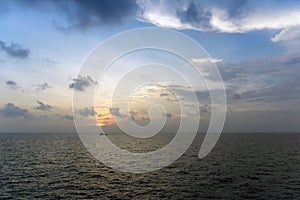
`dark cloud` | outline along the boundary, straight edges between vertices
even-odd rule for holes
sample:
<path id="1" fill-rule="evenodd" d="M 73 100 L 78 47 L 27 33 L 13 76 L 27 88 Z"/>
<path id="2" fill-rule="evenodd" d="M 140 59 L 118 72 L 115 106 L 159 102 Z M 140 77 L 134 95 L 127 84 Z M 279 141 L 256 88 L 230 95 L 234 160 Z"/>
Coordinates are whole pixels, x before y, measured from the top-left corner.
<path id="1" fill-rule="evenodd" d="M 18 84 L 16 82 L 9 80 L 10 81 L 6 81 L 6 85 L 12 89 L 16 90 L 18 88 Z"/>
<path id="2" fill-rule="evenodd" d="M 130 117 L 131 120 L 135 121 L 136 120 L 136 116 L 138 113 L 134 111 L 129 111 Z"/>
<path id="3" fill-rule="evenodd" d="M 77 77 L 79 78 L 74 78 L 73 81 L 73 83 L 69 84 L 69 88 L 72 89 L 76 90 L 77 91 L 84 91 L 86 88 L 96 84 L 97 82 L 93 80 L 92 79 L 90 76 L 85 77 L 79 76 Z"/>
<path id="4" fill-rule="evenodd" d="M 0 115 L 11 118 L 16 118 L 20 117 L 29 119 L 33 117 L 33 114 L 28 111 L 27 109 L 23 109 L 19 107 L 12 103 L 8 103 L 3 107 L 5 108 L 0 109 Z"/>
<path id="5" fill-rule="evenodd" d="M 47 12 L 55 12 L 62 16 L 59 20 L 54 21 L 55 26 L 61 30 L 65 30 L 76 29 L 85 30 L 90 27 L 102 25 L 110 25 L 123 23 L 127 18 L 134 16 L 138 13 L 140 9 L 138 5 L 135 0 L 74 0 L 67 0 L 55 1 L 45 0 L 43 1 L 29 1 L 24 4 L 21 0 L 19 4 L 20 5 L 27 8 L 32 8 Z M 65 19 L 67 23 L 62 21 L 61 19 Z"/>
<path id="6" fill-rule="evenodd" d="M 42 91 L 53 87 L 51 86 L 46 82 L 42 83 L 44 84 L 37 84 L 33 85 L 36 86 L 36 90 L 38 90 Z"/>
<path id="7" fill-rule="evenodd" d="M 3 41 L 0 40 L 0 51 L 2 51 L 6 53 L 8 55 L 15 58 L 23 59 L 28 58 L 30 53 L 29 49 L 22 48 L 20 45 L 15 43 L 10 43 L 12 44 L 8 45 Z"/>
<path id="8" fill-rule="evenodd" d="M 68 13 L 71 20 L 71 26 L 82 28 L 86 28 L 89 26 L 107 24 L 118 23 L 122 23 L 126 17 L 132 16 L 136 14 L 138 10 L 138 6 L 135 0 L 130 0 L 100 0 L 102 1 L 96 0 L 84 0 L 86 1 L 78 0 L 73 0 L 76 10 L 72 13 Z"/>
<path id="9" fill-rule="evenodd" d="M 66 114 L 62 116 L 61 119 L 74 120 L 73 115 Z"/>
<path id="10" fill-rule="evenodd" d="M 243 0 L 239 1 L 235 0 L 226 0 L 224 1 L 217 1 L 216 6 L 222 9 L 227 11 L 228 15 L 228 17 L 235 18 L 239 17 L 243 17 L 243 14 L 249 9 L 247 5 L 248 5 L 249 1 L 247 0 Z"/>
<path id="11" fill-rule="evenodd" d="M 176 14 L 177 16 L 183 24 L 189 24 L 195 27 L 197 27 L 203 29 L 207 29 L 211 28 L 210 20 L 211 20 L 212 15 L 210 12 L 206 11 L 199 5 L 191 1 L 188 7 L 184 10 L 177 10 Z"/>
<path id="12" fill-rule="evenodd" d="M 35 107 L 36 110 L 49 111 L 50 111 L 54 108 L 52 106 L 44 103 L 40 101 L 37 101 L 38 105 L 39 106 Z"/>
<path id="13" fill-rule="evenodd" d="M 300 79 L 299 81 L 300 71 L 299 67 L 300 60 L 298 55 L 286 55 L 283 57 L 278 58 L 276 57 L 268 57 L 245 62 L 238 63 L 234 65 L 222 68 L 221 67 L 221 72 L 227 87 L 226 93 L 227 91 L 228 100 L 241 100 L 247 102 L 259 102 L 276 103 L 288 101 L 294 101 L 300 99 L 299 91 L 300 89 Z"/>
<path id="14" fill-rule="evenodd" d="M 135 122 L 139 124 L 140 125 L 141 125 L 146 122 L 150 120 L 148 112 L 142 109 L 141 108 L 138 112 L 136 111 L 129 111 L 129 119 L 130 119 Z M 124 115 L 123 115 L 121 116 L 126 116 Z"/>
<path id="15" fill-rule="evenodd" d="M 245 69 L 241 66 L 231 66 L 229 67 L 219 67 L 219 68 L 223 81 L 229 81 L 238 77 L 239 77 L 239 76 L 243 71 Z"/>
<path id="16" fill-rule="evenodd" d="M 111 108 L 109 109 L 112 115 L 115 116 L 121 117 L 125 117 L 125 114 L 124 116 L 121 112 L 120 114 L 120 109 L 117 107 L 113 108 Z"/>
<path id="17" fill-rule="evenodd" d="M 246 101 L 251 102 L 260 102 L 275 103 L 288 101 L 292 101 L 299 100 L 300 98 L 300 93 L 299 95 L 300 87 L 300 80 L 295 79 L 295 80 L 284 81 L 272 86 L 259 90 L 254 90 L 243 93 L 243 96 Z"/>
<path id="18" fill-rule="evenodd" d="M 94 109 L 93 107 L 88 108 L 88 107 L 81 109 L 78 111 L 80 115 L 85 116 L 83 117 L 94 116 L 97 114 Z"/>
<path id="19" fill-rule="evenodd" d="M 161 92 L 160 97 L 170 96 L 172 94 L 168 93 L 162 93 Z"/>

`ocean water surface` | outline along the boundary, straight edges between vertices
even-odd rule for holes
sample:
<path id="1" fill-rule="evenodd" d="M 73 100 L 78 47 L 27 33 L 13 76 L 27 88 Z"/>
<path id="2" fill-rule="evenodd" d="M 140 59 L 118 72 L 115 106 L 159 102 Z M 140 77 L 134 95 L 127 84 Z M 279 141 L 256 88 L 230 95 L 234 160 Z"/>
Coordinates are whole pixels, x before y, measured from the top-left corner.
<path id="1" fill-rule="evenodd" d="M 294 133 L 224 133 L 211 153 L 202 160 L 197 157 L 202 138 L 200 134 L 186 153 L 179 159 L 168 167 L 150 173 L 140 174 L 135 174 L 120 172 L 107 167 L 93 158 L 80 141 L 76 133 L 0 133 L 0 199 L 130 199 L 300 199 L 300 134 Z M 126 137 L 116 135 L 109 138 L 123 148 L 133 151 L 142 151 L 158 148 L 169 139 L 155 138 L 148 142 L 132 141 Z"/>

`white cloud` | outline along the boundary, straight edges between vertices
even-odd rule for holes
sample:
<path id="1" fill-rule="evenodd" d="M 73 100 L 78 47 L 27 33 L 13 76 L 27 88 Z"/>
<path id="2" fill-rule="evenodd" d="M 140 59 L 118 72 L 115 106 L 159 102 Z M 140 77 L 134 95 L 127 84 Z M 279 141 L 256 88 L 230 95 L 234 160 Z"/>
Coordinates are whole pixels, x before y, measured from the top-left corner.
<path id="1" fill-rule="evenodd" d="M 141 0 L 138 2 L 143 10 L 142 15 L 141 14 L 138 18 L 139 21 L 141 21 L 153 24 L 159 27 L 172 28 L 180 30 L 185 29 L 196 29 L 196 28 L 188 24 L 183 24 L 177 16 L 176 18 L 176 9 L 175 9 L 171 7 L 167 4 L 162 1 L 154 3 L 150 1 L 143 1 Z"/>
<path id="2" fill-rule="evenodd" d="M 293 28 L 288 28 L 283 30 L 272 38 L 271 39 L 272 42 L 277 43 L 275 42 L 286 41 L 296 39 L 300 39 L 300 27 L 291 27 Z"/>
<path id="3" fill-rule="evenodd" d="M 257 11 L 252 12 L 246 16 L 241 18 L 230 18 L 227 12 L 223 10 L 217 9 L 212 9 L 212 16 L 211 23 L 215 30 L 232 33 L 237 32 L 246 32 L 255 30 L 270 29 L 281 29 L 300 25 L 300 9 L 294 10 L 281 10 L 271 9 L 257 12 Z"/>
<path id="4" fill-rule="evenodd" d="M 221 58 L 193 58 L 192 61 L 196 63 L 209 63 L 207 62 L 214 63 L 218 63 L 223 61 L 223 59 Z"/>
<path id="5" fill-rule="evenodd" d="M 188 29 L 202 31 L 213 31 L 211 30 L 230 33 L 241 33 L 255 30 L 270 29 L 278 29 L 278 30 L 300 25 L 300 6 L 289 7 L 285 7 L 265 5 L 258 4 L 246 9 L 242 10 L 238 16 L 232 16 L 228 10 L 217 5 L 206 5 L 201 8 L 202 4 L 196 4 L 197 13 L 188 13 L 191 14 L 195 14 L 195 18 L 199 16 L 203 10 L 211 15 L 208 18 L 208 22 L 210 26 L 204 25 L 199 22 L 185 20 L 177 13 L 180 11 L 187 11 L 188 2 L 180 2 L 182 3 L 175 2 L 169 5 L 167 1 L 161 1 L 158 3 L 139 1 L 143 11 L 141 15 L 138 19 L 153 24 L 157 26 L 178 29 Z"/>
<path id="6" fill-rule="evenodd" d="M 173 28 L 178 29 L 192 29 L 192 27 L 188 27 L 182 24 L 181 24 L 180 20 L 176 18 L 168 13 L 154 12 L 147 12 L 143 14 L 143 16 L 138 20 L 151 23 L 159 27 Z"/>

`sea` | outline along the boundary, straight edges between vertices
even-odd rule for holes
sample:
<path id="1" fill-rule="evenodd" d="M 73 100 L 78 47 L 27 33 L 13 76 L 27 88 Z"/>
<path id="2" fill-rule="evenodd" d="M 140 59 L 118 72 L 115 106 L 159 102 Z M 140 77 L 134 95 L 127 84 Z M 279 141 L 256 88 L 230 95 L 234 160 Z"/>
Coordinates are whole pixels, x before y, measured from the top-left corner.
<path id="1" fill-rule="evenodd" d="M 199 134 L 192 145 L 185 154 L 172 164 L 160 170 L 147 173 L 136 174 L 117 171 L 106 166 L 97 160 L 87 151 L 76 133 L 0 133 L 0 199 L 239 199 L 296 199 L 300 200 L 300 133 L 223 133 L 214 149 L 203 160 L 197 157 L 203 136 Z M 126 144 L 129 149 L 131 145 L 127 138 L 116 135 L 110 137 L 113 142 Z M 139 142 L 134 142 L 134 149 L 143 151 L 146 145 Z M 156 138 L 160 143 L 163 139 Z M 150 142 L 155 143 L 155 139 Z"/>

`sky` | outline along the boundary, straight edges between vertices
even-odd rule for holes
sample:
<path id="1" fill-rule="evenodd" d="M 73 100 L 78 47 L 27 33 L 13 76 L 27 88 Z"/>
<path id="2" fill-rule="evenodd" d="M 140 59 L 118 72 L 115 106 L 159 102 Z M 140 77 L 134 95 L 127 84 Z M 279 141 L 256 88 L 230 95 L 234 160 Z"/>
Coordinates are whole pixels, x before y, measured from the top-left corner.
<path id="1" fill-rule="evenodd" d="M 20 132 L 24 131 L 57 132 L 74 131 L 72 104 L 73 91 L 83 95 L 101 82 L 92 76 L 77 76 L 85 60 L 100 43 L 116 34 L 136 28 L 153 27 L 167 28 L 185 34 L 200 44 L 212 58 L 203 60 L 196 58 L 190 62 L 216 64 L 220 72 L 226 88 L 227 104 L 227 113 L 224 132 L 300 132 L 300 51 L 300 2 L 295 0 L 279 1 L 266 0 L 260 1 L 237 1 L 233 0 L 215 1 L 194 0 L 182 1 L 105 0 L 101 1 L 91 0 L 31 1 L 1 0 L 0 6 L 0 132 Z M 171 65 L 193 82 L 193 73 L 186 64 L 163 52 L 147 51 L 130 54 L 114 63 L 103 78 L 101 84 L 95 93 L 95 104 L 80 108 L 75 112 L 90 123 L 109 128 L 115 126 L 115 118 L 119 118 L 121 122 L 133 121 L 142 126 L 150 123 L 150 115 L 154 116 L 154 120 L 160 121 L 160 117 L 165 117 L 171 131 L 181 116 L 194 117 L 195 106 L 200 108 L 200 114 L 205 126 L 209 117 L 211 108 L 209 95 L 200 82 L 197 86 L 196 95 L 199 106 L 192 102 L 191 88 L 181 84 L 181 79 L 177 78 L 177 83 L 171 81 L 178 75 L 162 71 L 156 64 L 144 66 L 125 79 L 121 83 L 117 81 L 122 72 L 139 63 L 150 62 L 155 58 L 164 64 Z M 117 105 L 110 105 L 111 93 L 114 87 L 119 87 L 119 95 L 125 90 L 131 87 L 130 83 L 141 81 L 134 74 L 147 74 L 146 80 L 165 78 L 164 84 L 145 85 L 137 90 L 130 98 L 130 108 L 122 107 L 123 99 L 117 95 Z M 152 104 L 160 104 L 166 106 L 164 111 L 148 111 Z M 182 114 L 177 99 L 181 99 L 189 110 Z"/>

